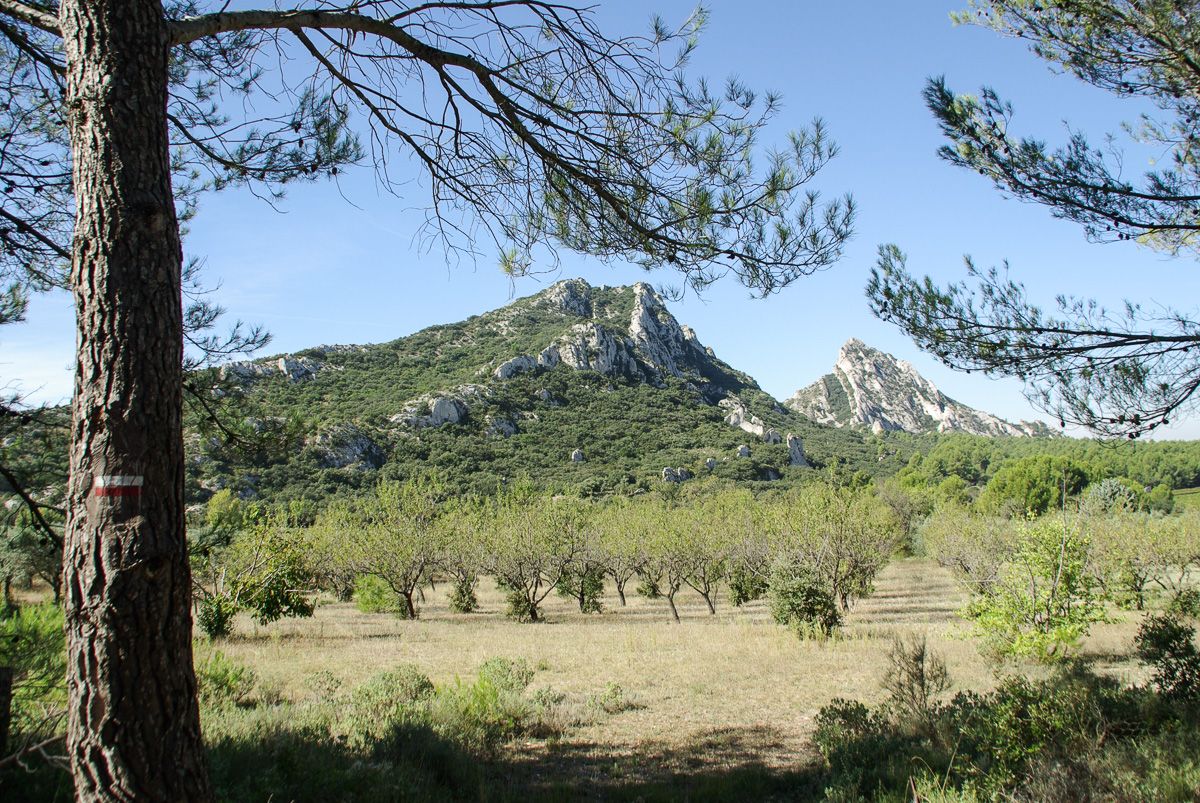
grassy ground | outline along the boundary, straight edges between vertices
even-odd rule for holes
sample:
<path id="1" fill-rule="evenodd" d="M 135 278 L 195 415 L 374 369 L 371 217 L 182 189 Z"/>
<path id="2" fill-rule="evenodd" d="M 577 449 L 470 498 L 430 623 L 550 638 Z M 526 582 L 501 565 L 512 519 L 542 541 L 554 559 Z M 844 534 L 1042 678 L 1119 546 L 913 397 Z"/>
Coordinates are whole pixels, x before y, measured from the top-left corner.
<path id="1" fill-rule="evenodd" d="M 284 698 L 300 703 L 316 696 L 314 676 L 327 671 L 347 689 L 399 663 L 413 663 L 439 683 L 470 675 L 488 657 L 525 658 L 537 671 L 533 685 L 568 694 L 568 703 L 583 707 L 615 682 L 630 708 L 568 731 L 562 739 L 510 745 L 505 761 L 527 781 L 567 779 L 574 785 L 655 782 L 681 775 L 729 774 L 750 768 L 783 776 L 816 758 L 809 740 L 816 711 L 838 696 L 872 703 L 881 699 L 880 683 L 890 639 L 897 634 L 922 632 L 946 660 L 956 689 L 990 689 L 997 676 L 978 651 L 967 624 L 955 614 L 966 601 L 947 572 L 928 560 L 894 561 L 878 579 L 876 593 L 853 608 L 842 637 L 826 642 L 803 641 L 773 623 L 761 602 L 736 609 L 725 603 L 710 617 L 698 595 L 682 597 L 682 624 L 671 623 L 665 603 L 632 596 L 624 609 L 611 594 L 601 615 L 580 615 L 569 600 L 549 597 L 545 624 L 520 624 L 504 620 L 502 597 L 487 580 L 483 584 L 480 613 L 465 615 L 448 612 L 444 586 L 427 595 L 419 621 L 402 621 L 385 614 L 362 614 L 350 604 L 322 605 L 311 620 L 287 620 L 265 627 L 239 620 L 238 635 L 218 646 L 227 656 L 249 665 Z M 1131 682 L 1143 680 L 1129 653 L 1138 617 L 1123 613 L 1119 621 L 1094 628 L 1083 650 L 1103 670 Z"/>

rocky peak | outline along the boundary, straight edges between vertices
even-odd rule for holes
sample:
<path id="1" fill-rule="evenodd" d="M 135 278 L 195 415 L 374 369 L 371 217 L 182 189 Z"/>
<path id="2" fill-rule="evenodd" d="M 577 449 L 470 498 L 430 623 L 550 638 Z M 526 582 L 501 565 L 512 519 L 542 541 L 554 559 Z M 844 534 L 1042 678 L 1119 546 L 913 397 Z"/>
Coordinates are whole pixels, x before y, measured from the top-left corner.
<path id="1" fill-rule="evenodd" d="M 593 317 L 592 294 L 592 288 L 585 280 L 577 278 L 556 282 L 541 294 L 542 298 L 542 303 L 569 315 L 580 317 L 589 318 Z"/>
<path id="2" fill-rule="evenodd" d="M 813 384 L 796 392 L 786 403 L 791 408 L 819 422 L 836 426 L 869 427 L 873 432 L 900 431 L 914 433 L 937 432 L 965 432 L 974 434 L 1025 436 L 1050 434 L 1048 428 L 1040 422 L 1022 422 L 1015 424 L 957 402 L 944 394 L 909 363 L 852 338 L 841 347 L 833 371 Z"/>
<path id="3" fill-rule="evenodd" d="M 710 357 L 689 327 L 682 326 L 665 307 L 660 295 L 645 283 L 639 282 L 633 285 L 634 302 L 629 327 L 630 337 L 646 362 L 661 371 L 679 377 L 694 369 L 696 362 Z"/>

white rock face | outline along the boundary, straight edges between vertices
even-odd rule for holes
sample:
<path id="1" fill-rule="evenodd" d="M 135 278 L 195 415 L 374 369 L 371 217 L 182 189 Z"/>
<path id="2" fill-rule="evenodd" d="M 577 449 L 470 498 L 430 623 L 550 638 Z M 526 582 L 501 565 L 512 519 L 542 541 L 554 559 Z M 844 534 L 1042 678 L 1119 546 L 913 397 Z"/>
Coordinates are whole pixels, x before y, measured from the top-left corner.
<path id="1" fill-rule="evenodd" d="M 505 380 L 522 373 L 535 371 L 539 365 L 539 361 L 533 357 L 528 355 L 520 355 L 500 364 L 493 372 L 493 375 L 496 379 Z"/>
<path id="2" fill-rule="evenodd" d="M 803 467 L 811 467 L 806 458 L 802 440 L 799 436 L 789 433 L 786 440 L 789 454 L 789 465 Z"/>
<path id="3" fill-rule="evenodd" d="M 628 375 L 637 376 L 641 374 L 629 343 L 602 325 L 594 323 L 584 323 L 573 326 L 564 337 L 554 344 L 562 363 L 577 370 L 591 370 L 606 375 Z"/>
<path id="4" fill-rule="evenodd" d="M 591 288 L 587 282 L 581 279 L 570 279 L 557 282 L 547 289 L 543 296 L 544 302 L 568 314 L 588 318 L 592 317 Z"/>
<path id="5" fill-rule="evenodd" d="M 682 481 L 676 469 L 672 467 L 663 467 L 661 474 L 662 481 L 672 483 L 678 483 Z"/>
<path id="6" fill-rule="evenodd" d="M 276 361 L 279 372 L 287 376 L 289 380 L 294 382 L 313 377 L 321 369 L 321 364 L 307 357 L 295 358 L 285 356 Z"/>
<path id="7" fill-rule="evenodd" d="M 1015 424 L 959 403 L 944 394 L 909 363 L 867 346 L 857 339 L 850 339 L 840 349 L 833 373 L 798 391 L 785 404 L 817 422 L 839 426 L 866 427 L 877 433 L 888 431 L 903 431 L 913 433 L 940 432 L 964 432 L 983 435 L 1029 436 L 1050 434 L 1049 428 L 1039 422 L 1022 422 Z"/>
<path id="8" fill-rule="evenodd" d="M 278 374 L 284 375 L 289 381 L 296 382 L 314 378 L 318 372 L 324 368 L 324 364 L 308 357 L 296 357 L 285 355 L 272 362 L 264 363 L 249 361 L 242 361 L 226 363 L 219 368 L 219 375 L 222 380 L 228 379 L 241 382 L 246 382 Z"/>
<path id="9" fill-rule="evenodd" d="M 570 456 L 571 462 L 576 463 L 581 463 L 587 461 L 584 453 L 581 449 L 577 449 L 573 450 Z"/>
<path id="10" fill-rule="evenodd" d="M 764 422 L 756 416 L 751 415 L 741 402 L 732 398 L 726 398 L 718 402 L 718 406 L 728 411 L 723 421 L 730 426 L 736 427 L 759 437 L 763 437 L 767 430 Z"/>
<path id="11" fill-rule="evenodd" d="M 694 363 L 699 353 L 708 356 L 689 327 L 681 326 L 665 307 L 661 298 L 649 285 L 638 281 L 633 287 L 635 298 L 629 326 L 630 337 L 644 360 L 662 372 L 678 377 L 686 375 L 685 368 Z"/>
<path id="12" fill-rule="evenodd" d="M 382 448 L 372 440 L 366 432 L 351 424 L 340 424 L 329 428 L 308 439 L 306 444 L 317 449 L 322 466 L 333 468 L 344 468 L 351 467 L 361 470 L 381 467 L 386 457 Z"/>
<path id="13" fill-rule="evenodd" d="M 750 448 L 746 445 L 739 445 L 736 450 L 736 454 L 738 458 L 749 458 L 751 455 Z"/>
<path id="14" fill-rule="evenodd" d="M 451 396 L 435 396 L 425 395 L 408 402 L 400 412 L 389 417 L 390 423 L 415 429 L 461 423 L 467 416 L 469 409 L 462 399 Z M 476 385 L 466 385 L 456 390 L 463 395 L 477 397 L 484 394 L 484 390 Z"/>
<path id="15" fill-rule="evenodd" d="M 560 364 L 561 360 L 560 354 L 557 347 L 551 345 L 542 350 L 537 357 L 537 365 L 546 369 L 551 369 Z"/>
<path id="16" fill-rule="evenodd" d="M 437 397 L 430 404 L 430 411 L 429 416 L 431 425 L 436 427 L 446 424 L 456 424 L 461 422 L 467 411 L 466 406 L 456 399 L 448 397 Z"/>
<path id="17" fill-rule="evenodd" d="M 762 436 L 764 443 L 771 444 L 777 444 L 782 443 L 783 439 L 780 433 L 776 430 L 772 428 L 765 431 Z"/>

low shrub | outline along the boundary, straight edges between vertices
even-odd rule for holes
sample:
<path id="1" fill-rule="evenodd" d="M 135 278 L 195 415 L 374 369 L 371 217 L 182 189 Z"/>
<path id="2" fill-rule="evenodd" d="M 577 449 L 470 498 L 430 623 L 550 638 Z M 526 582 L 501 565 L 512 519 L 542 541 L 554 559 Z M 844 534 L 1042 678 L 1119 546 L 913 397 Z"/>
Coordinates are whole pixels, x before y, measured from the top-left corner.
<path id="1" fill-rule="evenodd" d="M 1200 783 L 1200 760 L 1185 751 L 1200 741 L 1200 729 L 1192 706 L 1178 704 L 1147 689 L 1122 687 L 1114 680 L 1098 676 L 1079 665 L 1069 663 L 1044 679 L 1008 678 L 990 693 L 962 692 L 946 703 L 933 702 L 920 689 L 930 688 L 928 667 L 923 681 L 913 669 L 931 663 L 909 644 L 899 659 L 905 670 L 890 673 L 891 699 L 874 709 L 857 702 L 838 700 L 819 712 L 814 740 L 827 765 L 826 797 L 839 800 L 1016 800 L 1061 801 L 1089 799 L 1120 800 L 1192 800 Z"/>
<path id="2" fill-rule="evenodd" d="M 841 625 L 842 619 L 835 596 L 819 576 L 803 563 L 784 561 L 773 567 L 769 582 L 768 599 L 772 615 L 777 623 L 790 627 L 799 635 L 826 637 L 830 635 Z"/>
<path id="3" fill-rule="evenodd" d="M 478 575 L 471 575 L 467 576 L 457 576 L 453 579 L 449 599 L 449 610 L 459 613 L 470 613 L 476 611 L 479 606 L 476 590 L 478 582 Z"/>
<path id="4" fill-rule="evenodd" d="M 207 637 L 211 640 L 226 638 L 231 634 L 235 617 L 238 611 L 237 605 L 227 597 L 219 596 L 215 596 L 200 599 L 197 605 L 197 624 Z"/>
<path id="5" fill-rule="evenodd" d="M 358 610 L 364 613 L 390 613 L 400 615 L 404 608 L 400 597 L 381 579 L 371 575 L 360 575 L 354 582 L 353 599 Z"/>
<path id="6" fill-rule="evenodd" d="M 1139 657 L 1153 668 L 1152 683 L 1163 697 L 1172 701 L 1200 701 L 1200 654 L 1195 643 L 1195 629 L 1184 624 L 1171 614 L 1149 616 L 1143 622 L 1136 637 L 1136 646 Z"/>
<path id="7" fill-rule="evenodd" d="M 257 675 L 250 667 L 240 664 L 229 658 L 219 651 L 213 651 L 206 660 L 197 665 L 196 674 L 200 701 L 208 706 L 241 705 L 246 703 L 253 692 L 257 681 Z"/>

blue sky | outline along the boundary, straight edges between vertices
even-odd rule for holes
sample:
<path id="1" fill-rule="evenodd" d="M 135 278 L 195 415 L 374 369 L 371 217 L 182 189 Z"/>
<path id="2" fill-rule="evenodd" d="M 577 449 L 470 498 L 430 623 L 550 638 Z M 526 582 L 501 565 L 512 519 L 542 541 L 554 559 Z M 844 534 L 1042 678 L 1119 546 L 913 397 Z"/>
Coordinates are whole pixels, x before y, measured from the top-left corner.
<path id="1" fill-rule="evenodd" d="M 860 209 L 857 233 L 841 263 L 766 300 L 754 300 L 731 279 L 670 306 L 721 358 L 754 376 L 767 391 L 782 399 L 829 370 L 842 343 L 852 336 L 908 360 L 953 398 L 1011 419 L 1036 417 L 1017 382 L 951 372 L 915 348 L 899 331 L 872 318 L 862 293 L 879 244 L 893 241 L 908 253 L 910 270 L 944 280 L 962 277 L 964 253 L 984 267 L 1007 259 L 1034 298 L 1050 303 L 1058 293 L 1089 295 L 1112 307 L 1127 297 L 1149 304 L 1166 302 L 1190 310 L 1200 285 L 1193 260 L 1168 258 L 1132 244 L 1089 245 L 1077 226 L 1052 219 L 1045 209 L 1004 198 L 979 177 L 938 160 L 939 131 L 919 97 L 926 77 L 945 74 L 952 89 L 970 92 L 988 84 L 1015 103 L 1014 131 L 1056 142 L 1065 138 L 1064 119 L 1098 139 L 1143 110 L 1050 70 L 1019 43 L 979 28 L 953 26 L 948 15 L 964 3 L 915 0 L 905 2 L 713 1 L 711 20 L 690 70 L 718 82 L 734 73 L 752 88 L 782 92 L 784 108 L 763 140 L 765 146 L 820 115 L 841 147 L 841 154 L 815 182 L 828 196 L 852 191 Z M 564 253 L 560 272 L 508 282 L 489 255 L 474 264 L 449 262 L 440 252 L 423 250 L 416 235 L 426 198 L 415 180 L 399 198 L 378 191 L 370 167 L 344 171 L 337 182 L 294 187 L 276 211 L 243 190 L 205 196 L 185 249 L 205 259 L 208 281 L 221 284 L 217 298 L 234 318 L 264 324 L 275 336 L 269 354 L 325 343 L 379 342 L 491 309 L 567 276 L 582 276 L 592 283 L 674 282 L 671 273 L 607 266 Z M 0 376 L 38 400 L 63 401 L 70 393 L 74 322 L 69 297 L 58 295 L 35 299 L 27 323 L 0 330 Z M 674 23 L 686 18 L 695 4 L 665 0 L 646 3 L 603 1 L 598 12 L 605 29 L 615 33 L 642 33 L 652 10 Z M 1190 438 L 1200 436 L 1200 420 L 1177 421 L 1163 437 Z M 1133 146 L 1125 164 L 1139 175 L 1156 155 Z"/>

